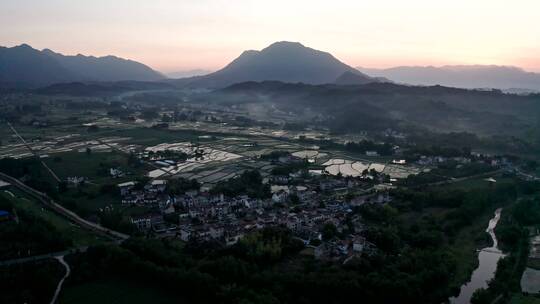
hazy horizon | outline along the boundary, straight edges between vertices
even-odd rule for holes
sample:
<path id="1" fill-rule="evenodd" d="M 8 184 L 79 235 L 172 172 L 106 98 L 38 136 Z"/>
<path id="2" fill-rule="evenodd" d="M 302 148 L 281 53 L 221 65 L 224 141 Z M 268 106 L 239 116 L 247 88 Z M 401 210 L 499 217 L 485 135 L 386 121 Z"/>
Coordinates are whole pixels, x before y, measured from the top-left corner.
<path id="1" fill-rule="evenodd" d="M 399 66 L 431 66 L 476 64 L 517 66 L 529 71 L 540 72 L 540 40 L 540 28 L 536 23 L 540 14 L 540 3 L 535 1 L 516 1 L 520 4 L 509 5 L 504 1 L 477 1 L 472 4 L 462 0 L 451 3 L 434 3 L 430 1 L 387 1 L 383 3 L 357 3 L 353 1 L 338 1 L 330 5 L 322 1 L 306 1 L 262 3 L 244 0 L 231 4 L 221 0 L 210 0 L 182 3 L 166 0 L 148 2 L 140 1 L 109 1 L 101 0 L 90 2 L 60 0 L 46 1 L 27 0 L 19 1 L 8 0 L 1 3 L 0 18 L 0 45 L 9 47 L 26 43 L 37 49 L 48 48 L 67 55 L 81 54 L 98 56 L 113 55 L 141 62 L 163 73 L 167 73 L 197 69 L 216 70 L 224 66 L 245 50 L 252 49 L 259 50 L 276 41 L 297 41 L 309 47 L 332 53 L 336 58 L 353 67 L 384 68 Z"/>

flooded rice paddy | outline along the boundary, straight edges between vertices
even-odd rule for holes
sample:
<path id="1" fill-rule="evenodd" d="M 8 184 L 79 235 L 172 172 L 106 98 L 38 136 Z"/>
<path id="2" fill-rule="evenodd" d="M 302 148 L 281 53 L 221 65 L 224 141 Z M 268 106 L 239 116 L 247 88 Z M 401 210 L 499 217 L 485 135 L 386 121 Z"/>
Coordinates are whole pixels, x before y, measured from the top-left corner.
<path id="1" fill-rule="evenodd" d="M 361 176 L 365 169 L 369 171 L 374 170 L 380 173 L 388 174 L 392 178 L 404 178 L 412 174 L 417 174 L 420 170 L 417 168 L 409 166 L 405 166 L 390 164 L 385 164 L 373 162 L 349 160 L 337 158 L 332 158 L 322 164 L 325 168 L 325 171 L 332 175 L 336 175 L 340 174 L 344 176 L 350 176 L 354 177 Z"/>

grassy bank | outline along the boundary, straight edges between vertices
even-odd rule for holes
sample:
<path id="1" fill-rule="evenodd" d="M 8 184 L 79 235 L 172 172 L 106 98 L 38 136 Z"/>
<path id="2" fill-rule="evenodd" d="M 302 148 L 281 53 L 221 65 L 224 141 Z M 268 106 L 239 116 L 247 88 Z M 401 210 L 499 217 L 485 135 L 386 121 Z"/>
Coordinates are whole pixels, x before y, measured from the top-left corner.
<path id="1" fill-rule="evenodd" d="M 74 246 L 83 246 L 100 244 L 106 241 L 92 233 L 74 224 L 52 211 L 45 208 L 39 203 L 31 199 L 21 195 L 18 191 L 12 191 L 17 196 L 13 197 L 5 192 L 0 193 L 1 197 L 12 202 L 16 210 L 23 210 L 30 214 L 40 218 L 51 224 L 64 237 L 72 241 Z"/>

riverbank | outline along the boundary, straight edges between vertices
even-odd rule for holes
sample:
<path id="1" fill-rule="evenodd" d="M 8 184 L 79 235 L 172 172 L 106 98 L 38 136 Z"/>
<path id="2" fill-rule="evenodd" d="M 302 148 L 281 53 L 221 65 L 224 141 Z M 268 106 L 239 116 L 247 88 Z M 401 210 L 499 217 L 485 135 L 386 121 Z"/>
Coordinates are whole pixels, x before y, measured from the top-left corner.
<path id="1" fill-rule="evenodd" d="M 512 300 L 512 303 L 526 303 L 532 297 L 522 297 L 521 282 L 522 275 L 527 265 L 527 261 L 529 252 L 529 231 L 527 227 L 540 224 L 540 200 L 524 199 L 520 199 L 513 205 L 505 209 L 501 216 L 501 220 L 496 230 L 497 236 L 501 244 L 499 246 L 508 252 L 507 256 L 499 261 L 496 273 L 494 279 L 489 283 L 489 288 L 478 290 L 473 296 L 471 303 L 475 304 L 480 303 L 491 303 L 497 300 L 497 303 L 505 303 Z"/>
<path id="2" fill-rule="evenodd" d="M 492 241 L 492 245 L 483 249 L 478 252 L 478 267 L 473 271 L 469 281 L 460 288 L 459 296 L 450 298 L 449 302 L 453 304 L 469 304 L 475 291 L 481 288 L 487 288 L 489 282 L 495 275 L 497 267 L 497 262 L 504 256 L 498 247 L 498 242 L 494 230 L 500 220 L 501 210 L 499 207 L 495 212 L 492 218 L 491 218 L 485 231 L 490 235 Z"/>
<path id="3" fill-rule="evenodd" d="M 450 250 L 457 262 L 457 267 L 452 284 L 458 290 L 464 283 L 469 281 L 472 274 L 475 269 L 478 268 L 479 263 L 477 255 L 479 250 L 492 245 L 492 240 L 485 231 L 488 224 L 493 215 L 491 212 L 483 215 L 472 225 L 463 229 L 456 235 L 454 243 Z"/>

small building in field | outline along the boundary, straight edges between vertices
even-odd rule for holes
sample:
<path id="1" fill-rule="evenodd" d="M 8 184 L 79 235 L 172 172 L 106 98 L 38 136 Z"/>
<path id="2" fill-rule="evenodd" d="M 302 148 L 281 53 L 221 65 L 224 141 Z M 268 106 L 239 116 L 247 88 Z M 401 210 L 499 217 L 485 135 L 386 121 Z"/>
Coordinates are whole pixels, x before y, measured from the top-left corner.
<path id="1" fill-rule="evenodd" d="M 140 216 L 132 217 L 131 219 L 131 223 L 136 226 L 136 228 L 140 231 L 145 231 L 149 230 L 152 226 L 151 225 L 151 216 L 143 215 L 145 216 Z"/>
<path id="2" fill-rule="evenodd" d="M 371 157 L 379 156 L 378 152 L 376 151 L 366 151 L 365 154 L 367 156 L 373 156 Z"/>
<path id="3" fill-rule="evenodd" d="M 123 196 L 128 194 L 131 189 L 136 185 L 136 182 L 132 181 L 127 182 L 121 183 L 117 185 L 120 190 L 121 195 Z"/>
<path id="4" fill-rule="evenodd" d="M 0 210 L 0 222 L 6 222 L 10 221 L 14 218 L 12 214 L 9 212 L 4 210 Z"/>
<path id="5" fill-rule="evenodd" d="M 0 189 L 9 187 L 11 184 L 2 180 L 0 180 Z"/>

